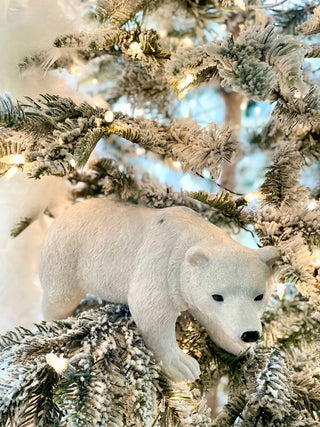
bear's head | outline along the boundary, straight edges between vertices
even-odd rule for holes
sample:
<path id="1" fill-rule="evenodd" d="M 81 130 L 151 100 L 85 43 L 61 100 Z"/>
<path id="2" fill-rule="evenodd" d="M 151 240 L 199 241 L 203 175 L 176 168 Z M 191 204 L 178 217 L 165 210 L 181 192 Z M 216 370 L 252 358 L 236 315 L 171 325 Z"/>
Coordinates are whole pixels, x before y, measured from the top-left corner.
<path id="1" fill-rule="evenodd" d="M 218 346 L 235 355 L 241 354 L 261 336 L 262 330 L 260 318 L 267 304 L 272 291 L 271 270 L 274 264 L 279 257 L 279 251 L 273 247 L 266 247 L 256 250 L 247 248 L 235 242 L 234 244 L 217 246 L 203 245 L 191 247 L 186 253 L 181 269 L 180 282 L 180 292 L 188 311 L 205 327 L 210 337 Z"/>

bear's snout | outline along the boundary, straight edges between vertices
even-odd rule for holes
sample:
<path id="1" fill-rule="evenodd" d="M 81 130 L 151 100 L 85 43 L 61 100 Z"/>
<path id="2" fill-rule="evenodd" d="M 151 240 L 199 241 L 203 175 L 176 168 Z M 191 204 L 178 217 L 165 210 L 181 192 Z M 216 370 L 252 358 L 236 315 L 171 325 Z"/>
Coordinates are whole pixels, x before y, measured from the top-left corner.
<path id="1" fill-rule="evenodd" d="M 260 333 L 257 331 L 245 331 L 241 336 L 241 340 L 248 343 L 252 342 L 256 342 L 260 337 Z"/>

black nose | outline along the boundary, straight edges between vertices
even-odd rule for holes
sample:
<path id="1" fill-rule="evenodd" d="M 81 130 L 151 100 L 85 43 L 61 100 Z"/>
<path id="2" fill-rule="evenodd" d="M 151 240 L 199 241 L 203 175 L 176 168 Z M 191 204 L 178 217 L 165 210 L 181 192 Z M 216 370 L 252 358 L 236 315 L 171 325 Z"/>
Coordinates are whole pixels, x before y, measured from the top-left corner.
<path id="1" fill-rule="evenodd" d="M 260 333 L 257 331 L 247 331 L 243 333 L 241 337 L 241 340 L 245 342 L 256 342 L 260 337 Z"/>

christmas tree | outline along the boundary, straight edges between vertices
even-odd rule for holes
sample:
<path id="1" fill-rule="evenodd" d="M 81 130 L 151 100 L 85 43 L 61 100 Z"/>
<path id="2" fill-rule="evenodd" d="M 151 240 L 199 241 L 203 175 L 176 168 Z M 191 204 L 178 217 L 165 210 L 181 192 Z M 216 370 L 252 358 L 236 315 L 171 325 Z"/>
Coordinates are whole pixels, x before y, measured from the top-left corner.
<path id="1" fill-rule="evenodd" d="M 0 339 L 0 418 L 2 426 L 185 426 L 320 426 L 320 182 L 319 178 L 320 134 L 319 56 L 320 7 L 317 1 L 211 0 L 71 0 L 5 0 L 0 7 L 1 60 L 0 69 L 0 167 L 2 263 L 1 289 L 5 322 Z M 274 276 L 275 290 L 262 317 L 263 335 L 251 349 L 236 357 L 216 345 L 201 324 L 187 312 L 181 312 L 175 328 L 180 348 L 200 362 L 201 376 L 194 382 L 174 382 L 162 372 L 161 366 L 144 342 L 127 306 L 87 295 L 70 318 L 41 322 L 36 313 L 40 308 L 39 287 L 31 285 L 35 258 L 46 230 L 68 206 L 92 198 L 104 197 L 154 209 L 183 205 L 234 236 L 239 232 L 245 244 L 278 248 L 280 256 Z"/>

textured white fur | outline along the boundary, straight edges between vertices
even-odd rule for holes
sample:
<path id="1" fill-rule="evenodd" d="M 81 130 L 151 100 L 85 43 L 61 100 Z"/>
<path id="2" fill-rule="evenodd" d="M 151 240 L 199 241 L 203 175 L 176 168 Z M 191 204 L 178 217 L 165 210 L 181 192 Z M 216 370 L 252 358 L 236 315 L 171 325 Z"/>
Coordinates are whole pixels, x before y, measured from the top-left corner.
<path id="1" fill-rule="evenodd" d="M 48 232 L 40 252 L 39 274 L 44 293 L 42 305 L 46 319 L 61 319 L 70 315 L 87 292 L 108 301 L 128 304 L 133 317 L 146 343 L 153 351 L 157 359 L 162 362 L 164 372 L 175 381 L 193 380 L 200 375 L 199 364 L 179 348 L 176 342 L 175 323 L 180 311 L 188 310 L 200 321 L 216 344 L 234 354 L 239 354 L 251 345 L 240 340 L 245 331 L 261 331 L 260 317 L 267 303 L 271 290 L 269 278 L 271 274 L 270 266 L 278 255 L 277 249 L 267 247 L 259 250 L 249 249 L 234 241 L 226 233 L 200 217 L 189 208 L 177 207 L 156 210 L 104 199 L 92 199 L 77 204 L 68 209 L 64 215 L 56 220 Z M 222 294 L 224 302 L 213 301 L 212 294 Z M 253 301 L 258 294 L 264 294 L 263 301 Z"/>

